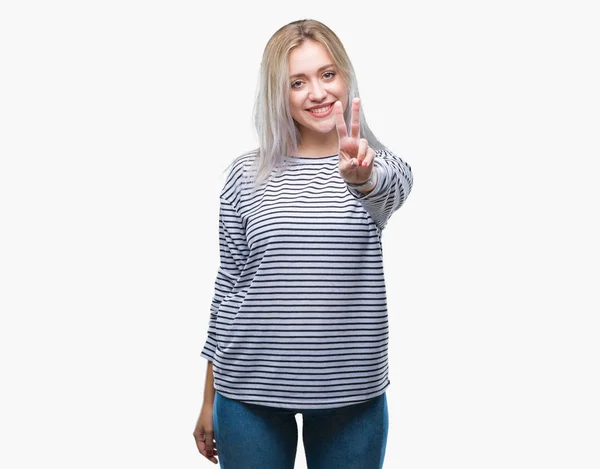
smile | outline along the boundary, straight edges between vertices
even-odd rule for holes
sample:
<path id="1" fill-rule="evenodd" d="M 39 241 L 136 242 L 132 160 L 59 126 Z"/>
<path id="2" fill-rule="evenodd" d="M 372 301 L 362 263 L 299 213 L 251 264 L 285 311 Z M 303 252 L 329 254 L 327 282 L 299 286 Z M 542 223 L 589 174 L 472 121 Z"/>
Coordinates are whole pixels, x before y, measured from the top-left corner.
<path id="1" fill-rule="evenodd" d="M 315 117 L 321 118 L 330 115 L 333 109 L 333 104 L 329 104 L 324 106 L 316 108 L 308 109 L 307 112 L 308 112 Z"/>

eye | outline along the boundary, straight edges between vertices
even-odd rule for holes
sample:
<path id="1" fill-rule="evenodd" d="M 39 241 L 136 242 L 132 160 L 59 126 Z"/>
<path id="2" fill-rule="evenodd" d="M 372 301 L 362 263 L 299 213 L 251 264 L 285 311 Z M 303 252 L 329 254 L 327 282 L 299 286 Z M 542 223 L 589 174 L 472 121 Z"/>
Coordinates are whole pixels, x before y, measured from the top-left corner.
<path id="1" fill-rule="evenodd" d="M 336 74 L 335 72 L 329 71 L 330 72 L 325 72 L 323 76 L 324 78 L 329 79 L 333 78 Z"/>
<path id="2" fill-rule="evenodd" d="M 292 81 L 291 88 L 295 89 L 299 88 L 302 84 L 302 82 L 298 80 L 293 82 Z"/>

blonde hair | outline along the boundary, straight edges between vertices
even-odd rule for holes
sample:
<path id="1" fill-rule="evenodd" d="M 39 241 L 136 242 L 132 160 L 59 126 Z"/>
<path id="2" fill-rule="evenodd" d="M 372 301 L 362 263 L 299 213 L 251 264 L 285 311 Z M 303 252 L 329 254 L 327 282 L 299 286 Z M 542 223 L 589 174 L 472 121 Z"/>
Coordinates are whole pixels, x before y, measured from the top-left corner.
<path id="1" fill-rule="evenodd" d="M 254 109 L 254 122 L 259 142 L 259 148 L 249 153 L 255 156 L 252 174 L 255 184 L 259 185 L 267 179 L 274 169 L 278 170 L 284 168 L 285 156 L 297 152 L 300 135 L 291 114 L 289 100 L 288 56 L 291 50 L 308 40 L 316 41 L 325 47 L 345 84 L 348 94 L 348 104 L 355 97 L 359 97 L 357 82 L 352 64 L 340 39 L 329 27 L 316 20 L 305 19 L 292 22 L 282 27 L 273 34 L 266 45 L 261 62 L 259 84 Z M 386 149 L 369 129 L 362 111 L 360 117 L 360 135 L 368 140 L 370 146 L 375 149 Z M 347 106 L 343 116 L 349 126 L 351 106 Z"/>

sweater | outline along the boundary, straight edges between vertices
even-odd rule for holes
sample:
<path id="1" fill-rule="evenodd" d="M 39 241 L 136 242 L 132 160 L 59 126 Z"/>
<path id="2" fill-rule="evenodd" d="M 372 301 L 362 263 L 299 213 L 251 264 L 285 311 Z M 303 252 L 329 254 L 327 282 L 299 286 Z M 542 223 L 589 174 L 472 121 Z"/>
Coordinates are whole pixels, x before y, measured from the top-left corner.
<path id="1" fill-rule="evenodd" d="M 248 403 L 290 409 L 311 409 L 334 408 L 364 402 L 383 393 L 388 386 L 388 316 L 382 253 L 382 232 L 390 217 L 405 201 L 412 188 L 412 170 L 408 164 L 387 150 L 377 150 L 373 169 L 378 171 L 378 180 L 372 191 L 365 195 L 349 187 L 340 176 L 338 155 L 314 158 L 288 157 L 283 172 L 273 172 L 268 180 L 257 188 L 244 182 L 252 163 L 252 155 L 240 156 L 233 162 L 220 195 L 219 230 L 220 260 L 210 312 L 207 337 L 201 355 L 213 363 L 214 389 L 226 397 Z"/>

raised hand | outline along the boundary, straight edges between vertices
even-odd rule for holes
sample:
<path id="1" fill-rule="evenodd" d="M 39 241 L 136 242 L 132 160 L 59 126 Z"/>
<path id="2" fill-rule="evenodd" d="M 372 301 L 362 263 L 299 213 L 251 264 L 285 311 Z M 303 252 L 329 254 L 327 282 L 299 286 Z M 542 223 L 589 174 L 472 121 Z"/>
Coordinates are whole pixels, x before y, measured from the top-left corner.
<path id="1" fill-rule="evenodd" d="M 336 119 L 336 124 L 339 140 L 339 168 L 342 178 L 347 182 L 353 184 L 360 184 L 366 182 L 371 175 L 375 154 L 374 150 L 370 148 L 366 139 L 360 137 L 360 122 L 359 118 L 360 106 L 360 98 L 354 98 L 351 105 L 351 124 L 350 135 L 348 135 L 341 102 L 337 101 L 334 105 L 334 111 Z"/>

